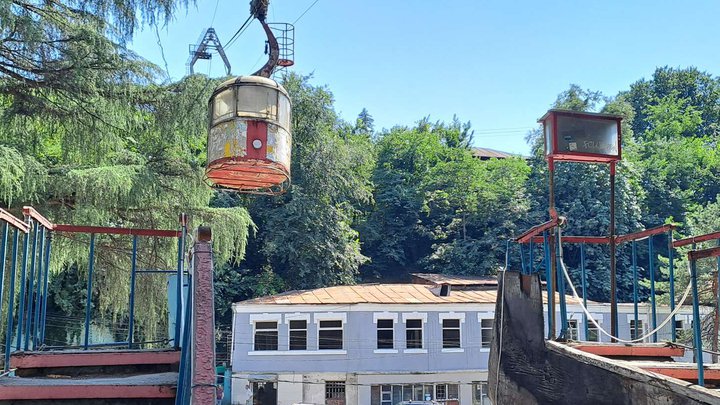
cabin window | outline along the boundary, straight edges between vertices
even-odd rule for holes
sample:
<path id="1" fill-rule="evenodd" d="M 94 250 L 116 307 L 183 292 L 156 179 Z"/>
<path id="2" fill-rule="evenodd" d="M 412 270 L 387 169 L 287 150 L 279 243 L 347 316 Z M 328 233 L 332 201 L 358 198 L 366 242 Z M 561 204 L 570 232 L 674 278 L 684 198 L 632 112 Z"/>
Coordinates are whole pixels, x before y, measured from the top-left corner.
<path id="1" fill-rule="evenodd" d="M 319 320 L 318 345 L 318 349 L 323 350 L 343 349 L 343 322 L 340 320 Z"/>
<path id="2" fill-rule="evenodd" d="M 443 349 L 450 348 L 461 348 L 460 329 L 460 319 L 442 319 L 443 339 Z"/>
<path id="3" fill-rule="evenodd" d="M 391 319 L 378 319 L 377 322 L 377 349 L 394 349 L 394 321 Z"/>
<path id="4" fill-rule="evenodd" d="M 307 320 L 289 320 L 289 350 L 307 350 Z"/>
<path id="5" fill-rule="evenodd" d="M 481 327 L 481 348 L 489 348 L 491 345 L 492 332 L 494 323 L 494 321 L 492 318 L 480 319 Z"/>
<path id="6" fill-rule="evenodd" d="M 423 340 L 422 336 L 423 330 L 423 321 L 420 319 L 407 319 L 406 322 L 406 349 L 423 349 Z"/>
<path id="7" fill-rule="evenodd" d="M 278 350 L 278 322 L 274 321 L 259 321 L 254 323 L 254 351 L 263 351 Z"/>

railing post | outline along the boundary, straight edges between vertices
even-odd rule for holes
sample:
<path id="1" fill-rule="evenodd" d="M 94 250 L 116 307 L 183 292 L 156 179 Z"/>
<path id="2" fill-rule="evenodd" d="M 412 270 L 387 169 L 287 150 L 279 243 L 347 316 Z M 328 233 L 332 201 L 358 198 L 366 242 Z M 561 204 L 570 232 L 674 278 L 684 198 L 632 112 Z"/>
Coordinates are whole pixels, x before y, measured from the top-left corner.
<path id="1" fill-rule="evenodd" d="M 24 345 L 23 347 L 25 351 L 29 350 L 30 336 L 33 316 L 32 316 L 35 275 L 36 259 L 39 224 L 35 221 L 28 218 L 28 220 L 33 222 L 33 226 L 31 229 L 33 234 L 33 238 L 31 252 L 28 285 L 28 291 L 27 320 L 24 326 Z"/>
<path id="2" fill-rule="evenodd" d="M 190 403 L 194 405 L 212 404 L 216 399 L 215 374 L 214 306 L 213 273 L 213 263 L 211 237 L 211 229 L 204 227 L 199 227 L 193 253 L 194 257 L 193 280 L 193 290 L 192 341 L 191 345 L 192 351 L 192 377 Z"/>
<path id="3" fill-rule="evenodd" d="M 529 263 L 528 272 L 529 274 L 533 274 L 534 270 L 534 244 L 532 240 L 532 238 L 529 243 Z"/>
<path id="4" fill-rule="evenodd" d="M 1 247 L 0 256 L 0 265 L 2 266 L 0 272 L 0 315 L 2 312 L 2 307 L 4 291 L 4 279 L 6 266 L 6 262 L 7 244 L 9 233 L 9 225 L 6 223 L 4 223 L 3 227 Z M 8 302 L 12 302 L 12 298 Z"/>
<path id="5" fill-rule="evenodd" d="M 14 290 L 15 292 L 17 260 L 20 229 L 14 229 L 14 241 L 12 250 L 11 263 L 10 286 L 6 328 L 5 351 L 4 371 L 8 371 L 9 367 L 11 348 L 13 325 L 13 312 L 15 297 Z"/>
<path id="6" fill-rule="evenodd" d="M 84 348 L 86 351 L 89 347 L 90 327 L 91 310 L 92 290 L 92 281 L 94 266 L 94 260 L 95 238 L 96 235 L 93 232 L 90 236 L 89 261 L 88 268 L 87 293 L 86 302 L 84 328 L 85 326 L 84 335 Z"/>
<path id="7" fill-rule="evenodd" d="M 181 347 L 181 333 L 183 321 L 182 313 L 183 291 L 184 256 L 185 237 L 187 230 L 187 214 L 184 213 L 180 215 L 181 234 L 178 240 L 178 251 L 176 293 L 175 323 L 174 346 L 177 349 Z"/>
<path id="8" fill-rule="evenodd" d="M 675 297 L 674 264 L 674 254 L 673 239 L 672 228 L 668 232 L 668 239 L 669 281 L 670 309 L 671 313 L 673 313 L 671 321 L 671 341 L 675 342 L 677 337 L 676 334 L 676 316 L 674 315 L 675 305 Z"/>
<path id="9" fill-rule="evenodd" d="M 35 296 L 36 297 L 34 307 L 34 315 L 32 331 L 32 341 L 33 349 L 37 349 L 38 345 L 38 334 L 40 318 L 40 315 L 43 297 L 42 292 L 44 268 L 44 253 L 46 241 L 45 235 L 46 231 L 46 227 L 40 227 L 40 247 L 38 251 L 38 270 L 36 284 L 37 282 L 37 288 Z"/>
<path id="10" fill-rule="evenodd" d="M 550 251 L 547 231 L 543 232 L 543 237 L 544 257 L 546 273 L 546 280 L 547 296 L 548 302 L 546 306 L 548 314 L 548 340 L 555 336 L 554 335 L 555 332 L 552 329 L 554 325 L 554 313 L 551 309 L 549 303 L 550 298 L 553 293 L 554 289 L 552 282 L 550 259 Z"/>
<path id="11" fill-rule="evenodd" d="M 632 249 L 632 258 L 633 280 L 633 294 L 634 314 L 634 318 L 635 340 L 640 336 L 640 329 L 638 325 L 639 318 L 638 297 L 638 278 L 637 257 L 637 253 L 636 242 L 634 239 L 631 243 Z"/>
<path id="12" fill-rule="evenodd" d="M 51 246 L 52 238 L 52 234 L 48 233 L 46 237 L 45 256 L 45 265 L 43 281 L 43 294 L 41 319 L 40 334 L 40 344 L 43 345 L 44 344 L 46 324 L 47 304 L 49 291 L 48 290 L 49 277 Z"/>
<path id="13" fill-rule="evenodd" d="M 704 386 L 704 376 L 702 342 L 702 337 L 701 335 L 702 331 L 699 310 L 699 301 L 697 285 L 697 278 L 696 259 L 690 259 L 691 281 L 693 300 L 693 323 L 695 354 L 697 364 L 698 376 L 698 383 L 700 386 Z"/>
<path id="14" fill-rule="evenodd" d="M 556 267 L 557 271 L 557 276 L 559 300 L 561 328 L 560 336 L 567 339 L 567 330 L 568 326 L 567 315 L 567 310 L 565 292 L 565 280 L 562 260 L 563 260 L 561 253 L 561 245 L 562 241 L 560 236 L 559 226 L 557 230 L 558 235 L 556 239 L 556 257 L 557 263 Z"/>
<path id="15" fill-rule="evenodd" d="M 651 326 L 653 330 L 657 327 L 656 305 L 655 284 L 655 268 L 654 261 L 655 263 L 653 240 L 652 234 L 648 239 L 649 272 L 650 274 L 650 287 L 651 309 Z M 652 336 L 652 341 L 653 343 L 657 342 L 657 331 Z"/>
<path id="16" fill-rule="evenodd" d="M 129 327 L 128 336 L 128 349 L 131 349 L 132 347 L 134 336 L 134 325 L 135 295 L 136 275 L 137 267 L 136 269 L 137 257 L 137 248 L 138 236 L 134 234 L 132 242 L 131 269 L 130 294 L 129 299 L 129 320 L 128 329 Z"/>
<path id="17" fill-rule="evenodd" d="M 23 248 L 23 257 L 21 269 L 20 296 L 19 294 L 18 322 L 17 329 L 16 350 L 20 350 L 22 346 L 22 335 L 24 323 L 25 301 L 25 290 L 28 255 L 29 255 L 29 241 L 30 231 L 24 235 Z"/>
<path id="18" fill-rule="evenodd" d="M 587 309 L 587 278 L 585 264 L 585 243 L 581 243 L 580 248 L 580 263 L 582 283 L 583 297 L 583 306 Z M 588 321 L 588 317 L 583 310 L 583 316 L 584 332 L 585 340 L 588 340 L 589 330 Z M 599 339 L 599 332 L 598 337 Z"/>

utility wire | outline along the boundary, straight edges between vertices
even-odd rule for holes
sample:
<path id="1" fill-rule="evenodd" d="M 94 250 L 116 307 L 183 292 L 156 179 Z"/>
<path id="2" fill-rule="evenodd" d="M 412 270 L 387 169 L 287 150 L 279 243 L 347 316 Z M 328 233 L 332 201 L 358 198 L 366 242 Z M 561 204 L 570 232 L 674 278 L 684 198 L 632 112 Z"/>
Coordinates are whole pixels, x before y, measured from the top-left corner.
<path id="1" fill-rule="evenodd" d="M 249 24 L 253 18 L 251 14 L 247 19 L 235 33 L 231 38 L 223 47 L 226 51 L 229 46 L 231 46 L 233 42 L 241 33 Z"/>
<path id="2" fill-rule="evenodd" d="M 316 0 L 298 17 L 293 23 L 294 26 L 310 9 L 320 0 Z"/>
<path id="3" fill-rule="evenodd" d="M 213 26 L 217 11 L 218 10 L 219 0 L 216 0 L 216 2 L 212 18 L 210 25 L 211 28 Z"/>

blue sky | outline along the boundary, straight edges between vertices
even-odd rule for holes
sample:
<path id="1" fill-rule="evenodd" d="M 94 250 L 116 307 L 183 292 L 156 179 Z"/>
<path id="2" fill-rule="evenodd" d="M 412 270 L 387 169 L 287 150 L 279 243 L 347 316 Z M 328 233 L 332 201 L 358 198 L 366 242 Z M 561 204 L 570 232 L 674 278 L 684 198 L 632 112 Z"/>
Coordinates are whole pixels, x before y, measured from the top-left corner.
<path id="1" fill-rule="evenodd" d="M 335 108 L 345 120 L 354 120 L 363 107 L 368 109 L 378 129 L 411 124 L 428 115 L 433 120 L 450 121 L 454 115 L 473 124 L 476 145 L 525 154 L 529 149 L 523 138 L 560 93 L 572 83 L 613 96 L 640 78 L 648 78 L 658 66 L 684 67 L 695 66 L 716 76 L 720 59 L 717 42 L 720 37 L 720 1 L 615 1 L 535 1 L 319 0 L 296 24 L 296 72 L 313 75 L 312 84 L 328 86 L 335 96 Z M 248 0 L 199 0 L 158 32 L 172 80 L 185 76 L 189 44 L 196 42 L 204 30 L 212 24 L 224 44 L 248 17 Z M 264 63 L 264 33 L 256 20 L 227 51 L 234 75 L 251 74 Z M 269 22 L 293 22 L 316 0 L 271 0 Z M 149 60 L 164 66 L 155 30 L 148 27 L 136 35 L 130 47 Z M 195 71 L 216 76 L 224 76 L 221 59 L 215 56 L 211 62 L 199 61 Z"/>

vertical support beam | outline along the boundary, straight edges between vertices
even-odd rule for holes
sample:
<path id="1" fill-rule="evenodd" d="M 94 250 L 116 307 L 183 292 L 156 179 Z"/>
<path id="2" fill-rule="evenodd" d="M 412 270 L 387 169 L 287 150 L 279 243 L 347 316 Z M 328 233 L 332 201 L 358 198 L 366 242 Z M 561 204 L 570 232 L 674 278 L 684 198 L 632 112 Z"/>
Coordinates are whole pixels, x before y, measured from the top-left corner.
<path id="1" fill-rule="evenodd" d="M 551 232 L 549 235 L 550 270 L 551 280 L 548 280 L 548 286 L 553 288 L 549 290 L 548 299 L 548 313 L 553 315 L 550 318 L 549 339 L 554 339 L 556 335 L 555 304 L 555 296 L 554 292 L 557 285 L 557 263 L 555 237 L 555 233 Z M 555 207 L 554 178 L 554 159 L 550 156 L 548 159 L 549 171 L 549 212 L 551 218 L 557 217 L 557 213 Z"/>
<path id="2" fill-rule="evenodd" d="M 653 330 L 657 327 L 656 305 L 655 282 L 655 267 L 654 242 L 652 234 L 648 239 L 648 252 L 649 260 L 650 286 L 651 310 L 651 326 Z M 655 343 L 657 342 L 657 331 L 652 336 L 652 342 Z"/>
<path id="3" fill-rule="evenodd" d="M 521 274 L 529 274 L 526 263 L 525 264 L 524 250 L 523 245 L 524 244 L 520 243 L 518 245 L 520 254 L 521 264 Z"/>
<path id="4" fill-rule="evenodd" d="M 560 235 L 560 230 L 558 226 L 555 231 L 557 234 L 557 255 L 556 253 L 557 261 L 557 275 L 558 289 L 560 313 L 561 328 L 560 333 L 560 337 L 567 339 L 567 330 L 568 326 L 567 315 L 566 297 L 565 292 L 565 280 L 562 265 L 562 251 L 561 247 L 562 241 Z"/>
<path id="5" fill-rule="evenodd" d="M 137 262 L 137 248 L 138 236 L 134 234 L 132 242 L 131 269 L 130 291 L 129 300 L 129 313 L 128 336 L 128 349 L 132 349 L 134 337 L 134 321 L 135 299 L 136 274 L 137 268 L 136 266 Z"/>
<path id="6" fill-rule="evenodd" d="M 95 239 L 96 235 L 94 233 L 90 235 L 89 261 L 88 268 L 87 292 L 86 301 L 84 331 L 84 348 L 86 351 L 89 347 L 90 325 L 92 298 L 92 281 L 94 266 L 94 259 Z"/>
<path id="7" fill-rule="evenodd" d="M 14 229 L 14 239 L 12 251 L 10 280 L 9 301 L 7 315 L 5 349 L 5 353 L 4 372 L 9 370 L 13 325 L 13 312 L 15 296 L 16 273 L 19 238 L 19 229 Z"/>
<path id="8" fill-rule="evenodd" d="M 534 271 L 534 244 L 532 240 L 530 240 L 529 245 L 529 264 L 528 271 L 529 269 L 529 274 L 532 274 Z"/>
<path id="9" fill-rule="evenodd" d="M 673 236 L 673 232 L 671 228 L 668 232 L 668 244 L 669 276 L 670 312 L 674 313 L 675 307 L 675 292 L 674 257 Z M 675 325 L 676 321 L 676 316 L 673 314 L 671 321 L 671 341 L 675 342 L 677 337 L 676 334 L 676 329 Z"/>
<path id="10" fill-rule="evenodd" d="M 29 348 L 31 327 L 33 317 L 34 289 L 35 275 L 37 252 L 37 246 L 39 229 L 39 225 L 36 221 L 32 221 L 33 225 L 31 229 L 33 234 L 33 237 L 30 260 L 30 264 L 28 284 L 28 290 L 27 321 L 24 328 L 24 344 L 23 348 L 26 352 Z"/>
<path id="11" fill-rule="evenodd" d="M 702 341 L 701 330 L 702 332 L 699 309 L 699 301 L 697 283 L 697 277 L 696 260 L 692 259 L 690 260 L 691 280 L 691 284 L 693 299 L 693 334 L 698 374 L 698 385 L 704 386 L 704 375 L 703 360 Z"/>
<path id="12" fill-rule="evenodd" d="M 716 276 L 714 280 L 715 289 L 714 291 L 715 295 L 713 331 L 712 349 L 713 353 L 712 358 L 713 363 L 717 363 L 718 359 L 718 340 L 720 332 L 720 255 L 716 259 Z M 674 338 L 675 326 L 675 321 L 673 317 L 673 336 Z M 717 245 L 720 246 L 720 239 L 717 240 Z"/>
<path id="13" fill-rule="evenodd" d="M 183 213 L 180 216 L 181 235 L 178 240 L 177 284 L 176 291 L 175 325 L 174 342 L 174 346 L 176 349 L 180 348 L 181 340 L 181 333 L 183 321 L 182 313 L 183 293 L 184 253 L 185 240 L 187 229 L 187 214 Z"/>
<path id="14" fill-rule="evenodd" d="M 617 290 L 616 263 L 616 251 L 615 228 L 615 186 L 616 162 L 614 161 L 610 163 L 610 212 L 609 235 L 610 261 L 610 277 L 611 325 L 611 336 L 618 336 L 618 313 Z M 615 342 L 616 338 L 611 340 Z"/>
<path id="15" fill-rule="evenodd" d="M 0 256 L 0 314 L 2 313 L 2 306 L 3 300 L 4 290 L 6 263 L 7 244 L 9 233 L 9 225 L 4 222 L 3 226 L 1 247 Z M 12 296 L 8 302 L 12 303 Z"/>
<path id="16" fill-rule="evenodd" d="M 546 275 L 546 286 L 547 290 L 548 302 L 553 293 L 554 287 L 553 289 L 552 281 L 550 259 L 550 255 L 549 238 L 546 230 L 543 234 L 543 238 L 544 256 Z M 548 340 L 555 336 L 553 330 L 554 324 L 554 312 L 550 311 L 549 304 L 546 308 L 548 309 Z"/>
<path id="17" fill-rule="evenodd" d="M 192 323 L 193 327 L 192 340 L 192 378 L 190 403 L 194 405 L 212 404 L 216 399 L 215 376 L 214 308 L 213 267 L 211 232 L 209 228 L 199 227 L 193 253 L 194 257 L 193 282 L 193 308 Z"/>
<path id="18" fill-rule="evenodd" d="M 28 255 L 29 255 L 29 242 L 30 232 L 24 234 L 23 249 L 23 256 L 21 270 L 20 293 L 19 297 L 18 320 L 17 331 L 16 350 L 20 350 L 22 343 L 22 335 L 24 323 L 25 301 L 25 290 Z"/>
<path id="19" fill-rule="evenodd" d="M 37 253 L 39 255 L 38 260 L 37 286 L 36 295 L 35 293 L 36 298 L 34 308 L 34 315 L 32 331 L 32 346 L 34 351 L 39 346 L 38 333 L 39 329 L 40 315 L 43 299 L 42 286 L 43 288 L 44 262 L 44 254 L 46 242 L 46 229 L 43 225 L 40 229 L 40 247 Z"/>
<path id="20" fill-rule="evenodd" d="M 49 277 L 51 246 L 52 238 L 52 234 L 48 233 L 46 237 L 46 242 L 44 256 L 45 267 L 43 281 L 43 290 L 42 311 L 41 315 L 40 338 L 40 344 L 43 345 L 45 337 L 46 321 L 47 306 L 49 290 L 48 289 Z"/>
<path id="21" fill-rule="evenodd" d="M 634 322 L 635 338 L 641 336 L 640 331 L 638 324 L 639 319 L 638 296 L 638 279 L 637 256 L 637 250 L 636 246 L 637 244 L 634 239 L 632 242 L 632 258 L 633 280 L 633 294 Z"/>
<path id="22" fill-rule="evenodd" d="M 585 243 L 581 243 L 580 248 L 580 263 L 582 283 L 583 297 L 583 306 L 587 309 L 587 278 L 585 264 Z M 588 340 L 589 332 L 588 320 L 587 316 L 583 310 L 583 316 L 584 332 L 585 340 Z M 598 337 L 599 339 L 599 332 Z"/>

